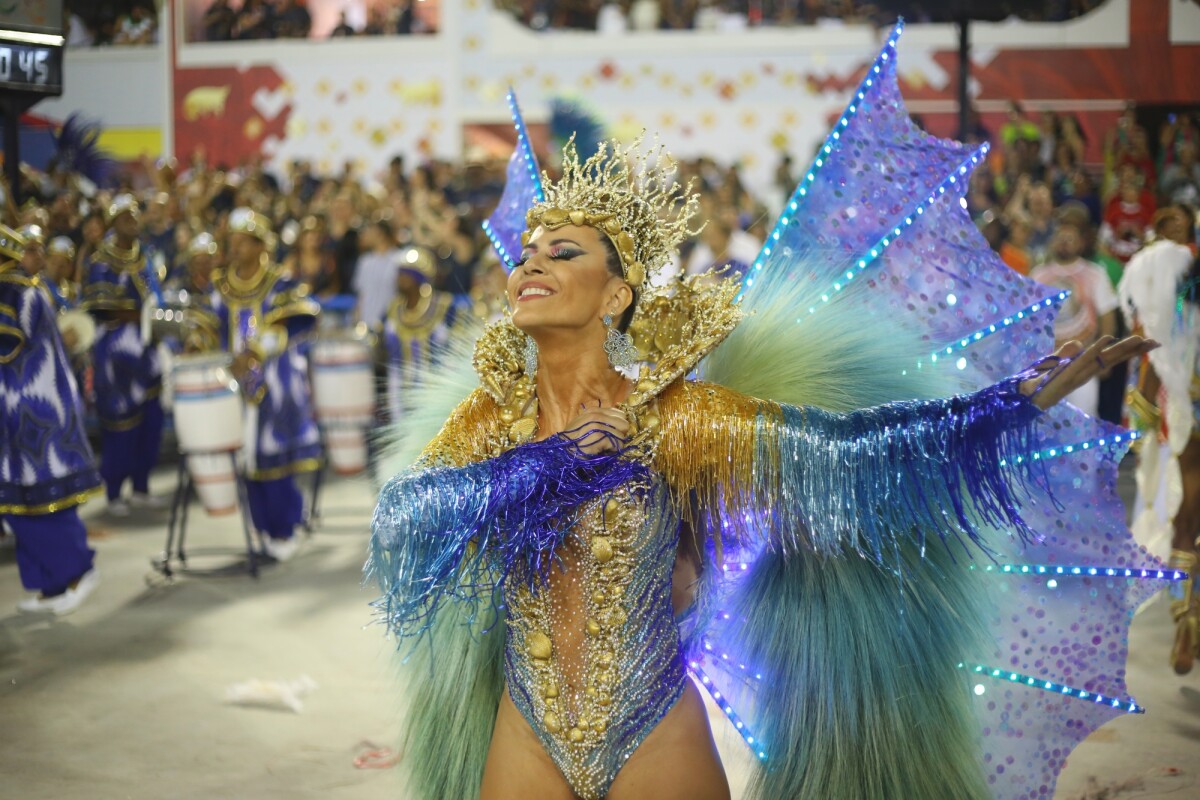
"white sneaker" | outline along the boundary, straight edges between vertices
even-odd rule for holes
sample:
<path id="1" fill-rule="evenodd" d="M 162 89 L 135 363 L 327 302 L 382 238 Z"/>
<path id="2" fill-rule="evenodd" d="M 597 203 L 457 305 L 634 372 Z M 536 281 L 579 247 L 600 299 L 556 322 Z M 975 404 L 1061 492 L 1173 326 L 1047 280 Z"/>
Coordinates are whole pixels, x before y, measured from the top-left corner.
<path id="1" fill-rule="evenodd" d="M 295 556 L 299 549 L 300 545 L 298 540 L 295 536 L 285 539 L 269 537 L 264 537 L 263 544 L 264 550 L 268 556 L 279 562 L 284 562 L 288 561 Z"/>
<path id="2" fill-rule="evenodd" d="M 167 507 L 167 502 L 165 498 L 144 493 L 135 492 L 131 495 L 130 504 L 133 508 L 141 509 L 160 510 Z"/>
<path id="3" fill-rule="evenodd" d="M 130 516 L 130 504 L 119 498 L 114 500 L 110 500 L 107 506 L 106 513 L 112 517 L 124 518 Z"/>
<path id="4" fill-rule="evenodd" d="M 94 568 L 83 575 L 75 587 L 69 588 L 62 594 L 47 598 L 36 596 L 25 600 L 18 603 L 18 610 L 25 613 L 51 613 L 57 616 L 64 616 L 71 613 L 81 606 L 86 599 L 98 586 L 100 578 L 98 571 Z"/>

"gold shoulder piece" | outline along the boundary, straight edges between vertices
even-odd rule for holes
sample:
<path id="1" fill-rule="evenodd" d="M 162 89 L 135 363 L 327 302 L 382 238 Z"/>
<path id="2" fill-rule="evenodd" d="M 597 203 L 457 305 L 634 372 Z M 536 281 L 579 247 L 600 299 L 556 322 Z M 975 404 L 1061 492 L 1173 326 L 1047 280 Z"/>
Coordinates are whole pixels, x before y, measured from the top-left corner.
<path id="1" fill-rule="evenodd" d="M 460 466 L 477 462 L 494 455 L 492 441 L 501 428 L 498 404 L 482 389 L 476 389 L 457 406 L 438 433 L 422 452 L 417 464 L 428 466 Z"/>
<path id="2" fill-rule="evenodd" d="M 674 290 L 643 298 L 630 330 L 641 361 L 647 363 L 627 403 L 629 407 L 636 408 L 651 400 L 668 386 L 691 373 L 702 359 L 722 342 L 743 318 L 743 313 L 734 302 L 738 289 L 738 280 L 731 279 L 714 283 L 711 275 L 706 274 L 687 278 L 672 285 Z"/>
<path id="3" fill-rule="evenodd" d="M 525 335 L 506 318 L 486 326 L 476 343 L 473 364 L 483 388 L 495 403 L 502 404 L 506 402 L 514 385 L 524 372 L 524 359 L 523 352 Z"/>

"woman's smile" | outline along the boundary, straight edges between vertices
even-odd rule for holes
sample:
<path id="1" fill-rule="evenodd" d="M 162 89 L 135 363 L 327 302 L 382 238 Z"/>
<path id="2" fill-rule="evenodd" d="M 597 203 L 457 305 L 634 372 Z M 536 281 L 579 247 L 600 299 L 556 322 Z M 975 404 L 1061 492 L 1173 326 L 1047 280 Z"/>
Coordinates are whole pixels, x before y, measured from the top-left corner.
<path id="1" fill-rule="evenodd" d="M 535 300 L 554 295 L 554 291 L 544 284 L 538 282 L 528 281 L 521 284 L 518 291 L 518 302 L 523 302 Z"/>

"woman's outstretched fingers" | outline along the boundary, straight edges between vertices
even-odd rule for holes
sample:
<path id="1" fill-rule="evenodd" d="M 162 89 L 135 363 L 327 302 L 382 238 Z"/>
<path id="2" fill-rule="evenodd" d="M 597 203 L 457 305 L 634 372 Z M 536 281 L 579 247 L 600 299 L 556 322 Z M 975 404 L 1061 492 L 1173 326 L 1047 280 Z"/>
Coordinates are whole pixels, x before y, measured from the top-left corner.
<path id="1" fill-rule="evenodd" d="M 1033 396 L 1034 403 L 1043 410 L 1053 406 L 1072 392 L 1093 379 L 1107 372 L 1114 366 L 1129 359 L 1149 352 L 1159 346 L 1157 342 L 1146 340 L 1139 336 L 1132 336 L 1118 341 L 1113 337 L 1105 335 L 1088 347 L 1083 349 L 1077 342 L 1070 342 L 1062 346 L 1055 355 L 1073 357 L 1072 361 L 1038 387 L 1041 381 L 1035 379 L 1022 384 L 1022 391 Z M 1039 369 L 1045 362 L 1044 358 L 1039 364 Z"/>

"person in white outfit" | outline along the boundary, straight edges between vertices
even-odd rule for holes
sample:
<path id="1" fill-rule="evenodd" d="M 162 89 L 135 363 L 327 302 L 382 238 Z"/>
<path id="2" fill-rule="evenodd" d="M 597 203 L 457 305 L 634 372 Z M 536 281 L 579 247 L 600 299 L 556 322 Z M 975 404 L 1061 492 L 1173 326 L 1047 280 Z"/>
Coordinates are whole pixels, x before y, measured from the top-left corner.
<path id="1" fill-rule="evenodd" d="M 1195 214 L 1189 207 L 1176 204 L 1160 210 L 1154 220 L 1155 240 L 1132 257 L 1118 286 L 1121 306 L 1131 330 L 1156 338 L 1163 346 L 1148 357 L 1143 357 L 1136 385 L 1130 388 L 1127 395 L 1131 423 L 1147 435 L 1140 445 L 1137 477 L 1139 492 L 1132 530 L 1138 541 L 1161 557 L 1170 541 L 1169 566 L 1189 572 L 1192 577 L 1171 587 L 1170 609 L 1177 625 L 1170 661 L 1176 673 L 1187 674 L 1200 654 L 1200 597 L 1194 592 L 1200 522 L 1200 372 L 1197 368 L 1200 339 L 1200 275 L 1192 248 Z"/>

